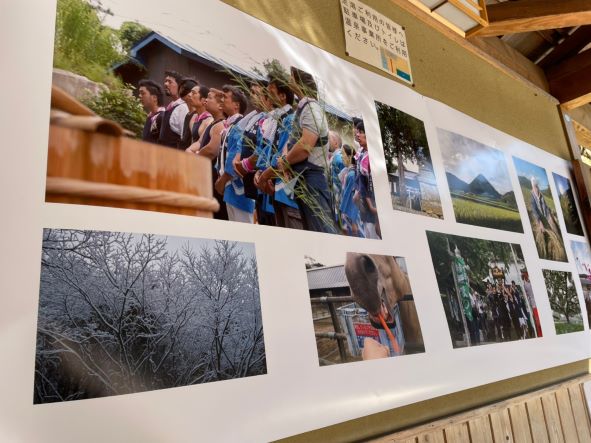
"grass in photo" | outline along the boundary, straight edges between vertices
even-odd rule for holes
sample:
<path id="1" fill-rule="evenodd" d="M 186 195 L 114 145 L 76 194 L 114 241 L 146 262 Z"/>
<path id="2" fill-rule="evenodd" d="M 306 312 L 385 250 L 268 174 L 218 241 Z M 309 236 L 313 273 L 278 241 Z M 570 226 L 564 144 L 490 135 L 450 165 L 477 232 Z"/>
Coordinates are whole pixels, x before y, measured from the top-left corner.
<path id="1" fill-rule="evenodd" d="M 583 331 L 584 327 L 582 315 L 577 293 L 571 273 L 551 270 L 543 270 L 544 279 L 552 311 L 556 334 L 562 334 L 574 332 Z"/>
<path id="2" fill-rule="evenodd" d="M 393 208 L 397 210 L 439 218 L 443 218 L 443 214 L 440 199 L 424 125 L 422 121 L 393 107 L 376 101 L 375 103 L 378 116 L 387 169 Z"/>
<path id="3" fill-rule="evenodd" d="M 456 222 L 516 232 L 523 232 L 523 228 L 513 189 L 510 180 L 504 156 L 502 152 L 460 135 L 449 131 L 438 129 L 438 135 L 449 188 L 451 194 Z"/>

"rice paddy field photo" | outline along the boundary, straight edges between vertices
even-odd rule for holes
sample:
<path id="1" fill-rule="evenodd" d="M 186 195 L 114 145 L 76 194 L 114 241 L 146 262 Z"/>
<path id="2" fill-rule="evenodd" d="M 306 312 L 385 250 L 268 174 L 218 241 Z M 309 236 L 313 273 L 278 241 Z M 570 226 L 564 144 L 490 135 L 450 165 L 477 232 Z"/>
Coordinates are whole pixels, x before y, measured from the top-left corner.
<path id="1" fill-rule="evenodd" d="M 438 129 L 438 135 L 449 188 L 452 200 L 455 216 L 457 222 L 490 228 L 523 233 L 522 222 L 509 176 L 504 154 L 500 151 L 468 138 L 446 130 Z"/>
<path id="2" fill-rule="evenodd" d="M 474 196 L 460 195 L 452 193 L 452 198 L 453 206 L 457 222 L 510 231 L 519 232 L 523 232 L 521 220 L 519 212 L 511 206 L 484 199 L 480 199 Z"/>

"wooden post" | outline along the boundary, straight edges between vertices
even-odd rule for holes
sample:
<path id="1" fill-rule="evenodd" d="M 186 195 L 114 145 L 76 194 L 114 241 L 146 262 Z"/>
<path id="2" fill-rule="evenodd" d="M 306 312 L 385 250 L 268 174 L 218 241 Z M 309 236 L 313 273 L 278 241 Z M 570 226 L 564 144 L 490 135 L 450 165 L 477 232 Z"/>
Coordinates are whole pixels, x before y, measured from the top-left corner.
<path id="1" fill-rule="evenodd" d="M 334 304 L 334 303 L 330 301 L 327 303 L 333 324 L 334 329 L 337 334 L 342 334 L 344 333 L 339 322 Z M 346 362 L 346 350 L 344 344 L 342 340 L 337 340 L 338 347 L 340 356 L 342 362 Z M 328 291 L 329 297 L 332 297 L 332 291 Z"/>

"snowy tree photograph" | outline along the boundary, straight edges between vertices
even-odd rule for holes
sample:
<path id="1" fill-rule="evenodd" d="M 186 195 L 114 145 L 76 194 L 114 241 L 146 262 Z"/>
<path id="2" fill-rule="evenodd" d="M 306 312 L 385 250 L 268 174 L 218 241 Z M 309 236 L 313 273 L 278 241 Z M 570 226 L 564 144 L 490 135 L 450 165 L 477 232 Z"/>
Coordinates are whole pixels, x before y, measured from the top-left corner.
<path id="1" fill-rule="evenodd" d="M 256 259 L 254 245 L 248 243 L 113 232 L 45 229 L 43 233 L 40 294 L 35 359 L 34 404 L 94 398 L 191 385 L 266 374 L 266 363 Z"/>

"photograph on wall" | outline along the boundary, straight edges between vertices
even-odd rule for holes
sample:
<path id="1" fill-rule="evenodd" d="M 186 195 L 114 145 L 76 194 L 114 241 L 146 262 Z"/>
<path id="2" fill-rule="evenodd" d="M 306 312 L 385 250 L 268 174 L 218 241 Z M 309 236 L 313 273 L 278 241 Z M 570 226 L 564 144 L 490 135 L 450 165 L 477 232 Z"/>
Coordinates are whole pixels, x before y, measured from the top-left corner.
<path id="1" fill-rule="evenodd" d="M 558 194 L 558 199 L 562 212 L 567 232 L 576 235 L 583 236 L 584 234 L 579 216 L 571 183 L 569 179 L 556 173 L 553 173 L 555 183 Z"/>
<path id="2" fill-rule="evenodd" d="M 544 279 L 550 303 L 556 334 L 562 334 L 581 331 L 584 331 L 584 324 L 577 292 L 573 280 L 572 274 L 569 272 L 550 270 L 543 270 Z"/>
<path id="3" fill-rule="evenodd" d="M 306 256 L 305 260 L 314 329 L 315 333 L 319 362 L 322 366 L 425 352 L 421 329 L 404 258 L 388 256 L 348 252 L 345 256 L 328 253 L 323 258 Z"/>
<path id="4" fill-rule="evenodd" d="M 219 27 L 213 22 L 202 23 L 197 30 L 165 1 L 153 11 L 136 11 L 145 21 L 117 12 L 127 7 L 113 0 L 58 0 L 56 25 L 49 148 L 46 185 L 46 202 L 84 204 L 156 211 L 376 239 L 381 238 L 362 115 L 344 103 L 329 103 L 325 98 L 330 91 L 329 82 L 285 61 L 285 54 L 260 50 L 261 45 L 248 45 L 219 34 Z M 158 19 L 145 20 L 151 14 Z"/>
<path id="5" fill-rule="evenodd" d="M 504 154 L 500 151 L 458 134 L 438 128 L 438 136 L 449 189 L 451 194 L 456 222 L 516 232 L 524 232 L 512 185 L 509 176 Z"/>
<path id="6" fill-rule="evenodd" d="M 518 244 L 514 244 L 459 236 L 427 231 L 427 237 L 441 298 L 454 348 L 464 347 L 533 338 L 543 336 L 536 302 L 521 248 Z"/>
<path id="7" fill-rule="evenodd" d="M 588 324 L 591 325 L 591 250 L 588 243 L 573 241 L 571 243 L 572 250 L 575 260 L 578 276 L 582 287 L 586 313 L 588 320 Z"/>
<path id="8" fill-rule="evenodd" d="M 539 257 L 542 259 L 567 262 L 567 258 L 563 240 L 559 225 L 554 201 L 545 169 L 515 157 L 514 162 L 526 207 Z"/>
<path id="9" fill-rule="evenodd" d="M 256 258 L 254 244 L 191 238 L 168 237 L 146 234 L 60 229 L 44 229 L 41 262 L 41 278 L 37 327 L 34 386 L 34 403 L 38 404 L 95 398 L 192 385 L 260 375 L 267 373 Z"/>
<path id="10" fill-rule="evenodd" d="M 376 101 L 375 103 L 378 117 L 388 176 L 389 186 L 393 208 L 397 210 L 443 219 L 443 214 L 425 129 L 424 123 L 420 120 L 393 107 Z"/>

